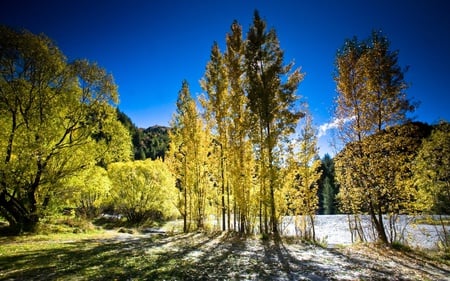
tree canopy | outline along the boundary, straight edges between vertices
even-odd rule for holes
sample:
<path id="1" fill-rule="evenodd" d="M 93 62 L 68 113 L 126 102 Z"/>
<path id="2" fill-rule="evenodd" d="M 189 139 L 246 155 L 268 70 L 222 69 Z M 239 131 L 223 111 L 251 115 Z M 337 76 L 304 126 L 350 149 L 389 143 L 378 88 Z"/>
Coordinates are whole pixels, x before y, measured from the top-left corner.
<path id="1" fill-rule="evenodd" d="M 35 35 L 27 31 L 18 31 L 1 25 L 0 30 L 0 124 L 2 129 L 0 135 L 1 150 L 0 211 L 12 226 L 19 230 L 32 230 L 36 225 L 42 212 L 46 209 L 60 184 L 61 180 L 89 166 L 127 159 L 130 155 L 128 134 L 122 130 L 115 117 L 113 106 L 118 100 L 117 88 L 111 75 L 96 64 L 83 60 L 77 60 L 69 63 L 63 54 L 53 42 L 44 35 Z"/>

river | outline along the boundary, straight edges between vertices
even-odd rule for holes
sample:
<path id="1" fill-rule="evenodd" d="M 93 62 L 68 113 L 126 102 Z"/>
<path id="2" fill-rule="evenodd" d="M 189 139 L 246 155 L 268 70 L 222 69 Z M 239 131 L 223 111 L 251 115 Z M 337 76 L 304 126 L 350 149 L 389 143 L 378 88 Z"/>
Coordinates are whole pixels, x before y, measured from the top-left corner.
<path id="1" fill-rule="evenodd" d="M 436 248 L 439 242 L 439 235 L 442 235 L 442 228 L 440 225 L 418 224 L 413 223 L 415 217 L 403 215 L 399 217 L 396 225 L 396 229 L 398 234 L 399 240 L 403 243 L 413 247 L 425 248 L 426 249 Z M 348 222 L 347 215 L 317 215 L 315 218 L 315 225 L 316 239 L 326 241 L 327 244 L 331 246 L 336 245 L 347 245 L 352 243 L 352 239 Z M 295 225 L 293 217 L 284 217 L 281 230 L 282 230 L 282 234 L 288 236 L 295 235 Z M 366 236 L 367 236 L 369 241 L 374 241 L 374 235 L 370 231 L 370 220 L 369 216 L 361 216 L 362 225 Z M 446 227 L 449 234 L 450 232 L 450 225 Z M 389 236 L 389 227 L 386 225 L 388 232 Z"/>

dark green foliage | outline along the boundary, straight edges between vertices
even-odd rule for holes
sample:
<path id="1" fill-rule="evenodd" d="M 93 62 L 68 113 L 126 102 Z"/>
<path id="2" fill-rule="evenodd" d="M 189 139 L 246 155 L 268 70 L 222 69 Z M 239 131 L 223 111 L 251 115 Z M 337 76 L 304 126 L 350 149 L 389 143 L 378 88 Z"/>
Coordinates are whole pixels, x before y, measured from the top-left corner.
<path id="1" fill-rule="evenodd" d="M 116 110 L 118 119 L 122 124 L 125 128 L 127 128 L 130 133 L 134 133 L 134 132 L 137 128 L 134 124 L 129 116 L 128 116 L 118 108 Z"/>
<path id="2" fill-rule="evenodd" d="M 421 197 L 418 204 L 418 208 L 424 211 L 434 214 L 441 214 L 450 215 L 450 123 L 443 121 L 434 126 L 430 136 L 424 140 L 415 160 L 413 169 L 414 173 L 415 184 L 419 190 Z"/>
<path id="3" fill-rule="evenodd" d="M 326 176 L 323 186 L 322 197 L 323 195 L 323 214 L 327 215 L 334 214 L 336 213 L 335 202 L 335 198 L 336 194 L 334 186 L 331 182 L 330 178 Z"/>
<path id="4" fill-rule="evenodd" d="M 158 158 L 165 159 L 165 155 L 168 149 L 169 141 L 168 131 L 169 129 L 168 127 L 160 126 L 155 125 L 146 129 L 138 128 L 125 113 L 122 112 L 118 109 L 117 111 L 118 119 L 129 131 L 132 138 L 134 160 L 144 160 L 148 158 L 154 160 Z"/>
<path id="5" fill-rule="evenodd" d="M 319 198 L 319 214 L 337 214 L 336 198 L 336 194 L 338 193 L 338 188 L 337 184 L 335 180 L 335 171 L 333 158 L 329 154 L 325 154 L 321 160 L 321 168 L 322 173 L 319 182 L 319 188 L 318 192 Z"/>
<path id="6" fill-rule="evenodd" d="M 143 142 L 145 149 L 145 154 L 146 158 L 150 158 L 153 160 L 160 158 L 164 161 L 166 152 L 168 149 L 169 142 L 169 138 L 168 134 L 169 128 L 162 126 L 153 126 L 143 130 Z"/>

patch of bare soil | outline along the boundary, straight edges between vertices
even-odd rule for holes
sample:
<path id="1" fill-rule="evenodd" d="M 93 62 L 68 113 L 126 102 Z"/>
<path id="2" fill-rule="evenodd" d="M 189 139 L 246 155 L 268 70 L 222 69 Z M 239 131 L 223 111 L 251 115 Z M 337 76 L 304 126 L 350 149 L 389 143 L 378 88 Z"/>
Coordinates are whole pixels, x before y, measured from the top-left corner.
<path id="1" fill-rule="evenodd" d="M 146 245 L 145 253 L 150 257 L 158 257 L 163 268 L 165 264 L 175 263 L 168 273 L 163 270 L 155 271 L 154 279 L 193 280 L 340 280 L 450 280 L 450 269 L 448 265 L 438 263 L 411 253 L 404 253 L 388 249 L 371 246 L 354 246 L 342 248 L 326 249 L 313 245 L 296 242 L 286 242 L 282 240 L 270 240 L 264 241 L 258 238 L 243 238 L 226 233 L 209 236 L 201 233 L 192 233 L 166 236 L 162 235 L 153 243 Z M 140 238 L 132 235 L 120 235 L 118 240 L 136 239 Z"/>

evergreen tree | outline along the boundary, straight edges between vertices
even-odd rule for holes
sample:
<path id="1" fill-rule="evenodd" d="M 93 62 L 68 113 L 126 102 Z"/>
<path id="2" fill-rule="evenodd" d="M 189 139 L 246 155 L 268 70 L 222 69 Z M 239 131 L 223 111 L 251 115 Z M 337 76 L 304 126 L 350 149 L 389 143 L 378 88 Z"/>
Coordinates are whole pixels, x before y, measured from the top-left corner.
<path id="1" fill-rule="evenodd" d="M 329 154 L 325 154 L 321 160 L 321 168 L 322 173 L 319 182 L 319 213 L 324 214 L 336 214 L 336 202 L 335 197 L 338 192 L 337 187 L 335 182 L 335 178 L 334 161 Z"/>
<path id="2" fill-rule="evenodd" d="M 336 213 L 335 206 L 335 197 L 336 195 L 334 187 L 331 182 L 330 178 L 329 177 L 325 177 L 325 179 L 323 183 L 323 189 L 322 193 L 323 199 L 323 214 L 327 215 L 334 214 Z"/>

